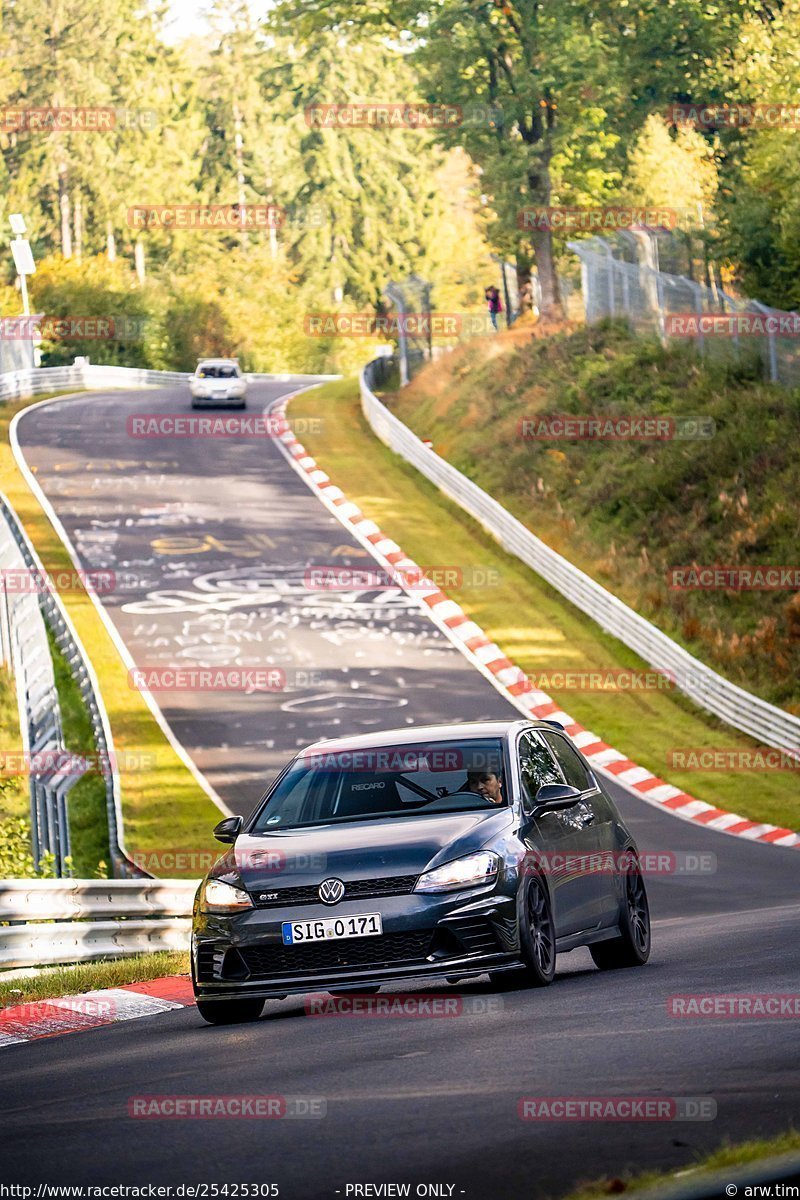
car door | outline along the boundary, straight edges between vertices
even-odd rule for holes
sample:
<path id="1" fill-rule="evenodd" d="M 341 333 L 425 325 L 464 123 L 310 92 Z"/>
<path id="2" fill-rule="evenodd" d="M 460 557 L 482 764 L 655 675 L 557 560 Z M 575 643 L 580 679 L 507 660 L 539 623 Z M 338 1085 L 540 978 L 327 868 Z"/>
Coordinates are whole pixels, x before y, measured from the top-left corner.
<path id="1" fill-rule="evenodd" d="M 523 808 L 531 815 L 523 830 L 523 839 L 530 852 L 531 867 L 539 860 L 550 886 L 557 936 L 562 937 L 597 924 L 597 883 L 581 866 L 581 861 L 594 853 L 596 846 L 591 807 L 581 797 L 572 807 L 555 810 L 536 809 L 536 794 L 542 785 L 569 783 L 554 752 L 537 730 L 527 730 L 520 735 L 517 746 L 520 775 L 523 792 Z"/>
<path id="2" fill-rule="evenodd" d="M 565 735 L 555 730 L 539 730 L 540 736 L 554 754 L 567 782 L 581 791 L 581 802 L 575 813 L 585 831 L 587 851 L 593 855 L 596 864 L 590 866 L 588 883 L 589 925 L 609 923 L 617 918 L 618 910 L 618 897 L 614 881 L 614 852 L 615 844 L 612 808 L 605 798 L 590 767 Z"/>

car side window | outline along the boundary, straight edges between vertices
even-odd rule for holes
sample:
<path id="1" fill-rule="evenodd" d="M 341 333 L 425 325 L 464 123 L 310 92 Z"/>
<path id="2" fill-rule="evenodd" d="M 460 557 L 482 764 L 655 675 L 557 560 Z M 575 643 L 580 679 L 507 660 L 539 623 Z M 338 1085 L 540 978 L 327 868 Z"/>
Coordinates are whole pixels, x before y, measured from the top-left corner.
<path id="1" fill-rule="evenodd" d="M 564 778 L 548 748 L 528 732 L 521 734 L 518 745 L 519 766 L 525 800 L 530 804 L 534 804 L 536 795 L 540 787 L 545 784 L 563 784 Z"/>
<path id="2" fill-rule="evenodd" d="M 595 786 L 586 767 L 577 752 L 564 736 L 548 731 L 541 731 L 541 736 L 553 751 L 562 770 L 567 783 L 583 792 L 589 790 Z"/>

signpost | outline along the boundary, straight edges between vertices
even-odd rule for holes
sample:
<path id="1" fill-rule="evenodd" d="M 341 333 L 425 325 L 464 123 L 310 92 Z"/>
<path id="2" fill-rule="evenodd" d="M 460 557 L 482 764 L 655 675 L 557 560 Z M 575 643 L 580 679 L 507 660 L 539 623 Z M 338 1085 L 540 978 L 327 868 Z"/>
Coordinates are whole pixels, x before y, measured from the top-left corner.
<path id="1" fill-rule="evenodd" d="M 26 317 L 30 314 L 27 285 L 27 276 L 35 273 L 36 269 L 29 242 L 24 236 L 26 229 L 24 218 L 21 214 L 11 214 L 9 218 L 12 230 L 16 236 L 11 243 L 11 249 L 14 262 L 20 282 L 20 288 L 23 305 L 23 312 Z"/>

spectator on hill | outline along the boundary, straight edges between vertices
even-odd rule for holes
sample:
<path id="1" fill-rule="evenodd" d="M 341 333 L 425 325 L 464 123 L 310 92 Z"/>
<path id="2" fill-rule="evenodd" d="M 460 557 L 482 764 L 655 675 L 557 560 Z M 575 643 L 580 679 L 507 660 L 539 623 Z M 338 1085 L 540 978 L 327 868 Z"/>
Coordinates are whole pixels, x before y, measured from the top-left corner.
<path id="1" fill-rule="evenodd" d="M 487 302 L 490 318 L 494 329 L 497 330 L 498 326 L 498 314 L 503 311 L 498 287 L 492 285 L 485 289 L 485 298 Z"/>

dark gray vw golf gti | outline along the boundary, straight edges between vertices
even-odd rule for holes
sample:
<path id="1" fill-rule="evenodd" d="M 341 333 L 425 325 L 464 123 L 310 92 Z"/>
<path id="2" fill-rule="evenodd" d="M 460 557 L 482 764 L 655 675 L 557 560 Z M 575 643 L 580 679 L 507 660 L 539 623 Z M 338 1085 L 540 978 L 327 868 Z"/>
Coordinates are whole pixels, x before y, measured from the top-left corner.
<path id="1" fill-rule="evenodd" d="M 634 841 L 613 803 L 565 732 L 549 722 L 517 720 L 408 729 L 319 742 L 294 757 L 249 818 L 227 817 L 214 830 L 218 840 L 232 844 L 202 882 L 195 901 L 191 962 L 199 1013 L 212 1024 L 256 1019 L 266 998 L 318 990 L 376 992 L 381 984 L 425 976 L 459 979 L 484 973 L 524 972 L 532 987 L 552 982 L 557 954 L 586 944 L 601 970 L 642 965 L 651 952 L 649 908 Z"/>

